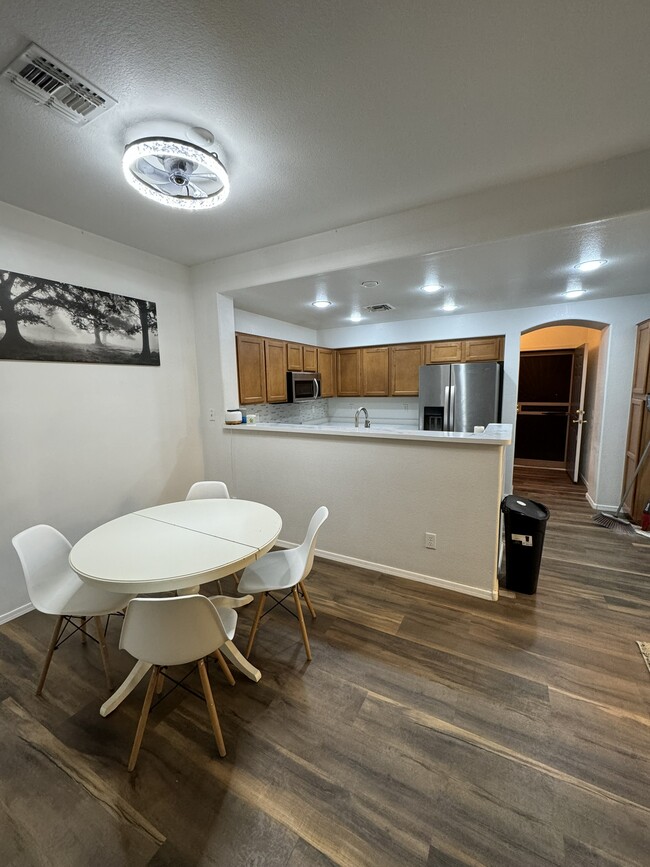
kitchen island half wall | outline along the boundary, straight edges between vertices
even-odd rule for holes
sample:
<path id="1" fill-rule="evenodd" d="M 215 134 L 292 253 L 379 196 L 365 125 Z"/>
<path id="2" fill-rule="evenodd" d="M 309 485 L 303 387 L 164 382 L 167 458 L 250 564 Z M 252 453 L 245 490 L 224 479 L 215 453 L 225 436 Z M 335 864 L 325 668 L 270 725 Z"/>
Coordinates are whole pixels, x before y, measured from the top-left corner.
<path id="1" fill-rule="evenodd" d="M 319 556 L 407 578 L 487 599 L 498 599 L 499 506 L 503 495 L 504 452 L 512 437 L 511 425 L 490 425 L 483 434 L 440 433 L 383 427 L 364 429 L 291 425 L 243 425 L 228 427 L 225 431 L 230 446 L 233 494 L 239 498 L 255 500 L 275 508 L 283 517 L 282 539 L 287 543 L 302 542 L 309 518 L 318 506 L 326 505 L 331 513 L 319 536 Z M 424 547 L 426 533 L 435 533 L 435 549 Z"/>

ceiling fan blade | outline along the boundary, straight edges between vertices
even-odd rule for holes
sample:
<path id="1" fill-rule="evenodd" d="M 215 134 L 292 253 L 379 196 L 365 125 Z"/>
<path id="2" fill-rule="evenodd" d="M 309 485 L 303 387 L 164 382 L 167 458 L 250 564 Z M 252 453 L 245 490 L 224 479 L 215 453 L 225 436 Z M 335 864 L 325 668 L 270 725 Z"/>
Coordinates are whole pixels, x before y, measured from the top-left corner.
<path id="1" fill-rule="evenodd" d="M 189 181 L 187 185 L 186 184 L 186 189 L 192 194 L 192 198 L 207 198 L 208 194 L 204 190 L 200 189 L 197 185 Z"/>

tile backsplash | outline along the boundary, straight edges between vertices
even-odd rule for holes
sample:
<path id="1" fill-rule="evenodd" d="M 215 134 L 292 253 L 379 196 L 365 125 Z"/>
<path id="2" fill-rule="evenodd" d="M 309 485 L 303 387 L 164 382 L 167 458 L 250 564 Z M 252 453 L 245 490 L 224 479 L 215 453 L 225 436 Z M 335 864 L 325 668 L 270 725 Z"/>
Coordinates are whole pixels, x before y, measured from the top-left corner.
<path id="1" fill-rule="evenodd" d="M 248 405 L 241 410 L 247 415 L 256 414 L 257 422 L 264 423 L 294 423 L 319 422 L 327 419 L 329 415 L 328 405 L 329 401 L 325 398 L 314 402 L 273 404 Z"/>

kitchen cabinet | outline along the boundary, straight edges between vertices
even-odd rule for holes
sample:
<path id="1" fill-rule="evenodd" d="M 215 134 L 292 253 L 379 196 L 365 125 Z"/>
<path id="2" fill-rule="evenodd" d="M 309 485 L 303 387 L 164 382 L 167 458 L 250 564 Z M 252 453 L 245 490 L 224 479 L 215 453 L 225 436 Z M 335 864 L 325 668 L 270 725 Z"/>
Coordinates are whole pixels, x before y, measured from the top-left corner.
<path id="1" fill-rule="evenodd" d="M 650 390 L 650 320 L 646 320 L 637 327 L 636 349 L 625 461 L 623 492 L 627 488 L 637 468 L 645 447 L 650 440 L 650 412 L 647 406 L 648 394 Z M 650 458 L 646 458 L 646 462 L 626 500 L 624 508 L 634 521 L 640 522 L 644 506 L 650 499 Z"/>
<path id="2" fill-rule="evenodd" d="M 503 338 L 498 336 L 481 338 L 473 338 L 462 341 L 462 362 L 485 361 L 498 361 L 503 359 Z"/>
<path id="3" fill-rule="evenodd" d="M 336 396 L 336 354 L 334 350 L 317 348 L 317 365 L 321 378 L 321 397 L 326 398 Z"/>
<path id="4" fill-rule="evenodd" d="M 243 334 L 237 334 L 236 339 L 240 405 L 266 403 L 265 346 L 264 338 L 256 336 Z"/>
<path id="5" fill-rule="evenodd" d="M 337 389 L 339 397 L 360 396 L 361 392 L 361 351 L 358 347 L 349 349 L 342 349 L 337 351 Z"/>
<path id="6" fill-rule="evenodd" d="M 388 396 L 389 392 L 389 347 L 378 347 L 363 348 L 361 356 L 361 396 Z"/>
<path id="7" fill-rule="evenodd" d="M 456 341 L 440 341 L 426 344 L 425 355 L 425 364 L 462 362 L 462 341 L 458 340 Z"/>
<path id="8" fill-rule="evenodd" d="M 407 344 L 390 346 L 390 396 L 417 396 L 419 391 L 419 368 L 424 362 L 424 346 L 416 344 Z"/>
<path id="9" fill-rule="evenodd" d="M 303 370 L 307 372 L 317 372 L 317 347 L 309 346 L 304 345 L 302 348 L 303 350 Z"/>
<path id="10" fill-rule="evenodd" d="M 305 370 L 303 366 L 303 347 L 301 344 L 291 343 L 287 343 L 287 371 L 295 371 L 299 372 Z"/>
<path id="11" fill-rule="evenodd" d="M 503 360 L 503 354 L 504 338 L 500 336 L 490 336 L 492 337 L 474 338 L 451 341 L 439 341 L 426 344 L 425 349 L 425 364 L 442 363 L 495 361 Z"/>
<path id="12" fill-rule="evenodd" d="M 287 345 L 284 341 L 265 339 L 264 342 L 266 377 L 266 401 L 270 403 L 287 402 Z"/>

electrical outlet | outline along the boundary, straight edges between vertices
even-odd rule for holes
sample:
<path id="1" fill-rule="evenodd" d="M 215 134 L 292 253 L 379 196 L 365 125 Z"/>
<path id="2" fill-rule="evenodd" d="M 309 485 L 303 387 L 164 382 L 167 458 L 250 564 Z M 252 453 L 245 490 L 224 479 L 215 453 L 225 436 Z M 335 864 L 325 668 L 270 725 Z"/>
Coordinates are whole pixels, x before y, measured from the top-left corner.
<path id="1" fill-rule="evenodd" d="M 428 532 L 425 535 L 425 547 L 429 549 L 436 549 L 436 534 Z"/>
<path id="2" fill-rule="evenodd" d="M 208 412 L 209 421 L 213 423 L 216 419 L 216 416 L 214 408 L 210 408 Z"/>

